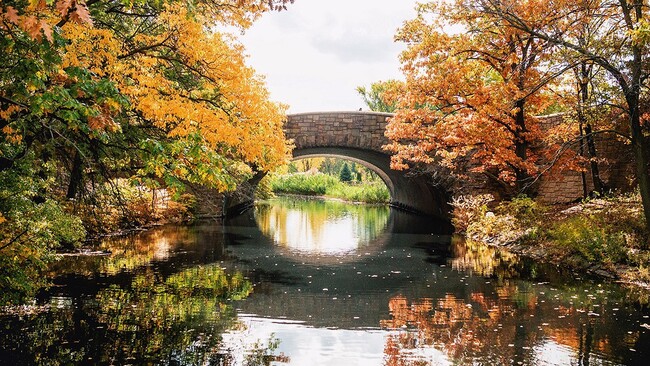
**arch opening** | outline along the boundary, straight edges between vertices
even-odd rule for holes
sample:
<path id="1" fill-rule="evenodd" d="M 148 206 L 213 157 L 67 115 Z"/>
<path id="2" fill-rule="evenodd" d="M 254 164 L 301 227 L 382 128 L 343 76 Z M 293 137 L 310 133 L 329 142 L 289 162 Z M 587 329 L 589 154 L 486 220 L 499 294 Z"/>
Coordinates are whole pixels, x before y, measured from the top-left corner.
<path id="1" fill-rule="evenodd" d="M 344 161 L 348 161 L 356 163 L 362 166 L 375 173 L 382 181 L 386 186 L 389 192 L 391 199 L 394 197 L 395 186 L 393 182 L 389 176 L 380 168 L 373 164 L 365 160 L 340 154 L 332 153 L 327 154 L 306 153 L 298 156 L 295 153 L 292 161 L 298 161 L 302 159 L 323 158 L 330 158 L 339 159 Z"/>

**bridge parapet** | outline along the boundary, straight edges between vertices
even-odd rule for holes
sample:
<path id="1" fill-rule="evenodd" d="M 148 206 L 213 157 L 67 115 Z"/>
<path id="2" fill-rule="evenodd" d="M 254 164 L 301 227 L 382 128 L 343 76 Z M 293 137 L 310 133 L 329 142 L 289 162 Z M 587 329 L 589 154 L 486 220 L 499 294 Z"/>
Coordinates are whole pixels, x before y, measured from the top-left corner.
<path id="1" fill-rule="evenodd" d="M 288 115 L 288 119 L 285 125 L 285 133 L 288 138 L 293 140 L 297 149 L 305 148 L 343 146 L 370 150 L 385 153 L 382 148 L 388 141 L 384 134 L 388 119 L 393 114 L 374 112 L 360 112 L 327 112 L 305 113 Z"/>

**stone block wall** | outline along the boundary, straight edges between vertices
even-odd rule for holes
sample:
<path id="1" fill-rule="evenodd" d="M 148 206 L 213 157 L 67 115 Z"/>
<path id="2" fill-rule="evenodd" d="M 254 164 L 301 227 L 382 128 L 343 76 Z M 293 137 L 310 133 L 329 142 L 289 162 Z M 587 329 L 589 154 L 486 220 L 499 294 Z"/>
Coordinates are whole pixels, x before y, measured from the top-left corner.
<path id="1" fill-rule="evenodd" d="M 388 119 L 392 114 L 373 112 L 322 112 L 320 113 L 306 113 L 289 115 L 284 129 L 287 138 L 293 140 L 296 148 L 317 147 L 352 147 L 376 151 L 385 153 L 381 147 L 389 142 L 384 135 Z"/>
<path id="2" fill-rule="evenodd" d="M 599 134 L 595 136 L 596 150 L 596 155 L 599 160 L 598 167 L 601 179 L 609 188 L 623 192 L 631 191 L 634 187 L 633 177 L 634 173 L 634 158 L 630 146 L 610 132 L 606 134 Z M 553 168 L 541 178 L 538 190 L 538 199 L 548 203 L 565 203 L 581 199 L 584 195 L 582 176 L 581 172 L 559 168 Z M 558 114 L 542 118 L 542 128 L 548 130 L 563 122 L 563 116 Z M 587 162 L 585 172 L 587 192 L 593 192 L 594 188 L 590 166 Z M 569 154 L 576 154 L 577 147 L 575 147 Z"/>

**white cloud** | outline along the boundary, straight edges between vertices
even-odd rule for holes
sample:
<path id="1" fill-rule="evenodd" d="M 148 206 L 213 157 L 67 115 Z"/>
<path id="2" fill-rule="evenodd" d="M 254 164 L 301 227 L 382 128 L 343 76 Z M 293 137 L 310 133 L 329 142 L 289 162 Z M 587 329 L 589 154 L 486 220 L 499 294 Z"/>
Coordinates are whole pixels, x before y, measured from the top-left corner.
<path id="1" fill-rule="evenodd" d="M 398 55 L 403 46 L 393 42 L 393 37 L 398 27 L 406 20 L 414 17 L 415 0 L 297 0 L 287 11 L 266 14 L 241 38 L 250 56 L 249 64 L 266 77 L 267 83 L 273 99 L 290 105 L 290 113 L 339 110 L 356 110 L 365 106 L 355 91 L 357 86 L 368 85 L 374 81 L 400 77 Z"/>

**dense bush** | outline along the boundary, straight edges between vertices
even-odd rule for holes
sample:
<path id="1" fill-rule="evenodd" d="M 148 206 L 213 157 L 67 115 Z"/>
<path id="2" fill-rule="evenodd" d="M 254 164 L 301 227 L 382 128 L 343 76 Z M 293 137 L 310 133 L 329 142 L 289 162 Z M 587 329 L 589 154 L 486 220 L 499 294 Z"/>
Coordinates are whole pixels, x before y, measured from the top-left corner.
<path id="1" fill-rule="evenodd" d="M 585 260 L 591 263 L 598 263 L 611 264 L 626 261 L 626 246 L 625 233 L 619 230 L 614 229 L 611 225 L 604 221 L 604 216 L 586 215 L 578 215 L 567 219 L 559 223 L 548 231 L 556 247 L 560 250 L 568 252 L 567 254 L 577 254 Z"/>
<path id="2" fill-rule="evenodd" d="M 521 196 L 494 205 L 492 195 L 478 195 L 476 196 L 459 196 L 450 203 L 454 209 L 452 221 L 457 232 L 465 232 L 468 236 L 483 240 L 494 241 L 501 244 L 523 239 L 540 234 L 540 224 L 544 210 L 540 205 L 533 200 L 525 196 Z"/>
<path id="3" fill-rule="evenodd" d="M 361 184 L 348 184 L 341 182 L 338 178 L 322 173 L 295 173 L 297 174 L 280 175 L 272 177 L 270 185 L 273 192 L 284 193 L 310 195 L 319 195 L 343 199 L 348 201 L 372 203 L 388 203 L 390 200 L 390 194 L 387 188 L 383 182 L 372 182 Z"/>

